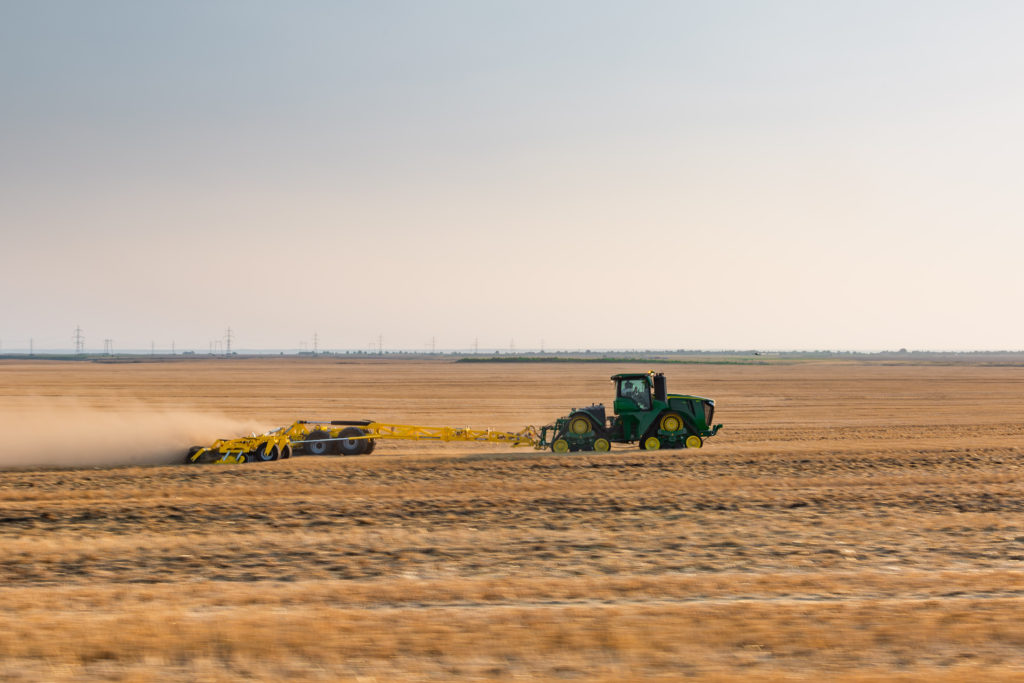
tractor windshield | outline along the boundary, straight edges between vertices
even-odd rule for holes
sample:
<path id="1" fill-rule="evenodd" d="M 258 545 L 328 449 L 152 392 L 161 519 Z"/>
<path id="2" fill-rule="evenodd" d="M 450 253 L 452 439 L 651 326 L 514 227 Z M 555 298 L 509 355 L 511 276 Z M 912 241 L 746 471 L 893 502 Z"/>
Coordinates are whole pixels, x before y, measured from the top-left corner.
<path id="1" fill-rule="evenodd" d="M 650 410 L 651 406 L 651 400 L 649 387 L 647 381 L 641 377 L 637 379 L 621 379 L 619 386 L 619 396 L 622 398 L 632 399 L 638 406 L 642 410 Z"/>
<path id="2" fill-rule="evenodd" d="M 712 426 L 713 420 L 714 409 L 714 405 L 713 401 L 704 401 L 705 422 L 705 426 L 709 428 Z"/>

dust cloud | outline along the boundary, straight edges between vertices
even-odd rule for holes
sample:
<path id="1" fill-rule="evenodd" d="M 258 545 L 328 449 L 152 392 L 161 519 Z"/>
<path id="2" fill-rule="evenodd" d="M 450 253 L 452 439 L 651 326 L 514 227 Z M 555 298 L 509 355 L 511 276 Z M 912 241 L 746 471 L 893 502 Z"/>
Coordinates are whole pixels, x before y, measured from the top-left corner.
<path id="1" fill-rule="evenodd" d="M 205 412 L 160 409 L 142 404 L 130 404 L 117 408 L 98 408 L 69 403 L 27 399 L 19 407 L 4 407 L 0 414 L 0 432 L 3 436 L 3 447 L 0 451 L 0 469 L 19 469 L 53 467 L 93 467 L 182 463 L 190 445 L 207 445 L 218 438 L 230 438 L 267 430 L 263 425 Z"/>

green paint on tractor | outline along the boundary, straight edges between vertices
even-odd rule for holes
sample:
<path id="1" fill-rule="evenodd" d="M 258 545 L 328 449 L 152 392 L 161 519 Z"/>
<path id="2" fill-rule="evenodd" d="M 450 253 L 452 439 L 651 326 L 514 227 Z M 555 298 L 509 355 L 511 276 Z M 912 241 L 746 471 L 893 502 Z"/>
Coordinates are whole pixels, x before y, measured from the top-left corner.
<path id="1" fill-rule="evenodd" d="M 712 399 L 697 396 L 668 393 L 664 373 L 620 373 L 611 377 L 616 389 L 612 416 L 607 416 L 604 404 L 595 404 L 585 408 L 573 409 L 569 414 L 541 428 L 541 444 L 559 453 L 573 451 L 607 451 L 612 443 L 638 443 L 641 448 L 648 450 L 664 448 L 700 448 L 704 439 L 715 435 L 723 425 L 712 426 L 715 404 Z"/>

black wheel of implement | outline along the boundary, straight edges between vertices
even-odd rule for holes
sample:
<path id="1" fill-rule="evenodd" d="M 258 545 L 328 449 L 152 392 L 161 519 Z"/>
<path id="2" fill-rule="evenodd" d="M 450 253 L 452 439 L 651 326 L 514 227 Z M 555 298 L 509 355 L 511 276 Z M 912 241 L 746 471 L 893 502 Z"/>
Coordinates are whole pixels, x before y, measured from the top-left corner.
<path id="1" fill-rule="evenodd" d="M 363 454 L 367 448 L 365 439 L 355 439 L 351 437 L 363 436 L 364 432 L 356 427 L 347 427 L 339 433 L 340 441 L 337 442 L 339 446 L 339 454 L 346 456 L 350 456 Z"/>
<path id="2" fill-rule="evenodd" d="M 364 442 L 366 445 L 364 450 L 364 454 L 370 454 L 374 451 L 376 444 L 376 439 L 369 439 Z"/>
<path id="3" fill-rule="evenodd" d="M 315 430 L 309 434 L 305 441 L 305 448 L 306 452 L 315 455 L 322 455 L 327 454 L 330 450 L 331 442 L 323 440 L 330 438 L 330 433 L 320 430 Z"/>
<path id="4" fill-rule="evenodd" d="M 259 445 L 255 450 L 251 452 L 249 460 L 253 462 L 265 462 L 276 461 L 279 456 L 279 451 L 276 445 L 268 447 L 266 443 Z"/>
<path id="5" fill-rule="evenodd" d="M 185 460 L 186 463 L 192 463 L 192 458 L 198 451 L 202 450 L 202 446 L 194 446 L 188 449 L 188 453 Z"/>
<path id="6" fill-rule="evenodd" d="M 280 459 L 287 459 L 291 457 L 292 453 L 292 448 L 289 444 L 282 449 Z"/>

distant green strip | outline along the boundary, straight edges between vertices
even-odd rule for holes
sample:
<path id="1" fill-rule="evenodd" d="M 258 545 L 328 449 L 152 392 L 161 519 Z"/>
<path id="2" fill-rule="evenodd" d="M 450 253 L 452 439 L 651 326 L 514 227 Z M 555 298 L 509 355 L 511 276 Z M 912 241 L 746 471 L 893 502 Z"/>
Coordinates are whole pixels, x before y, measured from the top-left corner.
<path id="1" fill-rule="evenodd" d="M 463 357 L 457 360 L 458 363 L 595 363 L 676 364 L 740 365 L 768 365 L 768 361 L 758 360 L 737 359 L 729 360 L 702 360 L 680 359 L 604 357 L 592 358 L 566 357 L 553 357 L 549 356 L 539 357 L 517 356 L 493 356 L 491 357 Z"/>

